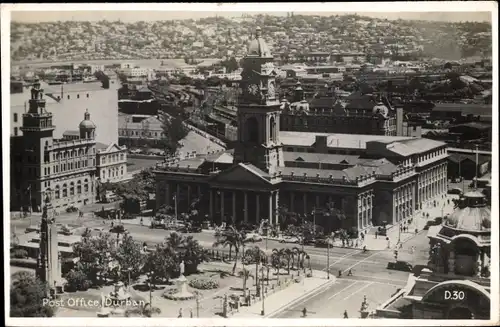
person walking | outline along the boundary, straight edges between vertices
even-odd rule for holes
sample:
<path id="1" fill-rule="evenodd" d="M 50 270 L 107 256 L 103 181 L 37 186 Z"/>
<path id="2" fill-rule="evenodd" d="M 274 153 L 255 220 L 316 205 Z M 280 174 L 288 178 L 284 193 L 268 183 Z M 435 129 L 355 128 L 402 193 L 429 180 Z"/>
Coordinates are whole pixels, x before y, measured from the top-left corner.
<path id="1" fill-rule="evenodd" d="M 307 309 L 304 307 L 302 311 L 303 317 L 306 317 L 307 315 Z"/>
<path id="2" fill-rule="evenodd" d="M 345 310 L 343 315 L 344 317 L 344 319 L 348 319 L 348 314 L 346 310 Z"/>
<path id="3" fill-rule="evenodd" d="M 379 238 L 378 237 L 378 231 L 375 231 L 375 239 Z"/>

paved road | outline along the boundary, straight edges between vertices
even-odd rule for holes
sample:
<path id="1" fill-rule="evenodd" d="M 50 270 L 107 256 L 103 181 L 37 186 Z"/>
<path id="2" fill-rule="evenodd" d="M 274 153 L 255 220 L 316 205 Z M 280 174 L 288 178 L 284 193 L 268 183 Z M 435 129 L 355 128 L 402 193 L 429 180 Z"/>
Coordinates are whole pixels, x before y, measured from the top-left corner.
<path id="1" fill-rule="evenodd" d="M 369 304 L 369 310 L 373 310 L 379 305 L 389 299 L 391 295 L 406 284 L 409 273 L 385 269 L 388 262 L 393 260 L 393 251 L 381 251 L 371 253 L 355 253 L 347 258 L 336 263 L 332 266 L 335 270 L 344 269 L 349 265 L 353 266 L 353 276 L 344 276 L 337 279 L 335 283 L 318 294 L 304 302 L 295 305 L 278 314 L 273 318 L 301 318 L 304 306 L 308 312 L 307 318 L 342 318 L 345 309 L 349 318 L 360 318 L 359 310 L 365 295 Z M 403 248 L 399 250 L 400 256 L 414 265 L 426 263 L 428 243 L 425 232 L 406 242 Z M 408 250 L 414 245 L 417 250 L 412 253 Z"/>

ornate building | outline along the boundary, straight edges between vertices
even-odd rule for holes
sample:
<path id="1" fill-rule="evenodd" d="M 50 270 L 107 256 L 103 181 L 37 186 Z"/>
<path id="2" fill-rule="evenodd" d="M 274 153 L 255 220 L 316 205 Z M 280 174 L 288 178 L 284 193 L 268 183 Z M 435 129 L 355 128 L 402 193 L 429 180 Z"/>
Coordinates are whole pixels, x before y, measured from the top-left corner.
<path id="1" fill-rule="evenodd" d="M 370 95 L 361 95 L 359 98 L 349 102 L 340 101 L 333 98 L 320 100 L 326 100 L 330 102 L 329 108 L 322 107 L 314 110 L 304 98 L 304 92 L 299 81 L 295 89 L 294 101 L 289 105 L 285 99 L 285 105 L 281 117 L 281 130 L 286 131 L 295 131 L 314 132 L 359 134 L 382 135 L 397 136 L 397 122 L 403 122 L 403 119 L 398 120 L 396 115 L 403 113 L 394 110 L 390 107 L 386 106 L 380 99 Z"/>
<path id="2" fill-rule="evenodd" d="M 425 319 L 490 319 L 490 282 L 491 238 L 491 209 L 486 205 L 485 196 L 477 192 L 469 192 L 461 200 L 457 210 L 452 214 L 439 226 L 433 226 L 429 229 L 428 234 L 430 245 L 428 269 L 424 269 L 418 278 L 410 276 L 409 282 L 405 288 L 401 290 L 377 309 L 378 317 Z"/>
<path id="3" fill-rule="evenodd" d="M 355 227 L 361 230 L 384 223 L 394 223 L 411 218 L 417 206 L 446 192 L 446 149 L 444 143 L 430 140 L 407 137 L 314 133 L 280 132 L 280 116 L 287 104 L 279 102 L 275 93 L 275 72 L 273 66 L 273 58 L 258 29 L 255 38 L 249 43 L 247 55 L 243 58 L 242 91 L 238 106 L 238 139 L 234 150 L 181 161 L 158 168 L 156 172 L 157 184 L 157 206 L 177 204 L 179 212 L 187 210 L 194 199 L 198 199 L 203 212 L 216 223 L 226 222 L 259 224 L 265 218 L 277 226 L 287 224 L 280 217 L 281 208 L 309 216 L 313 210 L 320 212 L 328 206 L 341 210 L 350 219 L 333 221 L 328 215 L 317 214 L 316 223 L 334 228 L 345 227 Z"/>
<path id="4" fill-rule="evenodd" d="M 28 113 L 23 114 L 22 130 L 23 136 L 11 137 L 11 210 L 20 209 L 30 211 L 41 211 L 42 203 L 46 191 L 50 189 L 54 193 L 52 204 L 56 211 L 62 210 L 70 206 L 79 206 L 94 202 L 96 198 L 96 125 L 91 121 L 89 111 L 85 112 L 83 121 L 79 124 L 78 131 L 67 131 L 61 139 L 54 138 L 53 133 L 55 129 L 52 113 L 47 111 L 45 104 L 44 93 L 37 80 L 31 90 L 31 96 Z"/>

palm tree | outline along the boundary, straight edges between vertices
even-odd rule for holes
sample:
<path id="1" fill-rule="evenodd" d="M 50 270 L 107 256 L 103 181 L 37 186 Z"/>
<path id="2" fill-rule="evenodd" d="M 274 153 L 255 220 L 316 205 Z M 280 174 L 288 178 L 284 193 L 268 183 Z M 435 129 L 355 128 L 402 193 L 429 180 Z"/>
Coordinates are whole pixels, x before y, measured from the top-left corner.
<path id="1" fill-rule="evenodd" d="M 276 248 L 272 250 L 272 254 L 271 258 L 272 264 L 277 270 L 277 278 L 279 281 L 279 271 L 282 264 L 282 259 L 285 255 L 285 250 L 283 249 L 276 249 Z"/>
<path id="2" fill-rule="evenodd" d="M 244 268 L 239 274 L 242 278 L 243 276 L 243 293 L 245 297 L 246 295 L 246 288 L 247 280 L 254 277 L 250 272 L 250 271 Z"/>
<path id="3" fill-rule="evenodd" d="M 183 252 L 182 256 L 182 260 L 185 262 L 186 272 L 191 273 L 195 273 L 199 264 L 205 261 L 210 261 L 207 253 L 197 240 L 194 239 L 192 235 L 182 239 Z"/>
<path id="4" fill-rule="evenodd" d="M 240 248 L 244 246 L 244 244 L 248 242 L 244 233 L 237 231 L 234 227 L 230 226 L 228 230 L 219 235 L 213 245 L 215 247 L 222 245 L 223 247 L 230 246 L 230 253 L 233 246 L 235 250 L 235 260 L 234 265 L 232 271 L 233 276 L 236 270 L 236 266 L 238 261 L 238 255 L 240 251 Z"/>
<path id="5" fill-rule="evenodd" d="M 287 273 L 290 274 L 290 266 L 291 258 L 293 257 L 294 253 L 291 249 L 288 248 L 284 250 L 284 257 L 287 262 Z"/>
<path id="6" fill-rule="evenodd" d="M 125 317 L 135 316 L 144 317 L 152 317 L 153 315 L 157 315 L 161 314 L 161 309 L 156 307 L 153 307 L 150 303 L 142 304 L 144 302 L 140 301 L 139 300 L 140 305 L 129 308 L 125 311 Z"/>
<path id="7" fill-rule="evenodd" d="M 255 271 L 255 279 L 257 291 L 257 295 L 258 294 L 260 290 L 260 286 L 258 278 L 259 276 L 258 272 L 259 268 L 259 264 L 264 262 L 267 258 L 266 254 L 257 246 L 254 247 L 249 249 L 244 253 L 244 261 L 248 264 L 255 263 L 256 266 Z"/>
<path id="8" fill-rule="evenodd" d="M 292 269 L 294 268 L 295 262 L 295 257 L 297 257 L 297 270 L 299 270 L 300 272 L 299 261 L 300 257 L 301 249 L 297 247 L 293 247 L 292 250 Z"/>

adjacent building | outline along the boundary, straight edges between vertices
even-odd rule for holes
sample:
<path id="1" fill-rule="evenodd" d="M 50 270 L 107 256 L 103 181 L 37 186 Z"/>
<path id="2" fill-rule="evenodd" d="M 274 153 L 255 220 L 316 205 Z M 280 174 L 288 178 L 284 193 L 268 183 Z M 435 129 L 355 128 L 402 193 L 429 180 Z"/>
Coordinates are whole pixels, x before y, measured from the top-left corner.
<path id="1" fill-rule="evenodd" d="M 40 82 L 36 81 L 33 86 L 27 112 L 22 115 L 21 135 L 11 136 L 11 210 L 20 209 L 30 211 L 41 211 L 42 201 L 48 193 L 53 193 L 52 204 L 55 210 L 59 211 L 71 206 L 79 206 L 94 202 L 96 198 L 97 169 L 98 165 L 97 159 L 109 153 L 114 156 L 117 151 L 113 150 L 114 143 L 98 154 L 96 146 L 96 126 L 92 120 L 88 111 L 85 112 L 77 131 L 63 131 L 63 137 L 58 138 L 54 135 L 56 128 L 53 115 L 46 106 L 46 100 Z M 125 148 L 120 148 L 117 154 L 122 154 Z M 100 170 L 106 169 L 102 166 Z"/>
<path id="2" fill-rule="evenodd" d="M 445 219 L 441 225 L 430 227 L 427 235 L 430 241 L 430 246 L 428 268 L 423 269 L 418 277 L 410 276 L 407 285 L 397 293 L 377 308 L 377 316 L 381 318 L 432 319 L 490 319 L 491 289 L 490 269 L 491 257 L 491 208 L 487 206 L 485 196 L 478 192 L 470 192 L 465 195 L 456 211 Z"/>
<path id="3" fill-rule="evenodd" d="M 333 207 L 344 213 L 349 219 L 340 221 L 318 213 L 316 223 L 333 228 L 355 228 L 361 230 L 386 223 L 392 224 L 411 218 L 415 210 L 424 203 L 444 194 L 447 190 L 446 171 L 446 143 L 419 138 L 407 137 L 294 132 L 280 131 L 281 115 L 286 105 L 280 101 L 276 93 L 275 79 L 277 75 L 269 49 L 257 30 L 255 39 L 250 42 L 247 55 L 243 60 L 241 88 L 237 114 L 238 129 L 235 150 L 180 161 L 160 167 L 156 170 L 157 186 L 156 198 L 158 207 L 165 204 L 172 205 L 174 197 L 179 211 L 187 210 L 194 199 L 199 199 L 200 210 L 216 223 L 226 222 L 236 224 L 243 222 L 258 224 L 265 220 L 284 228 L 286 224 L 280 213 L 283 209 L 309 216 L 314 208 L 317 213 L 328 207 Z"/>

